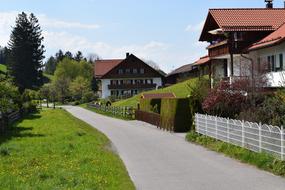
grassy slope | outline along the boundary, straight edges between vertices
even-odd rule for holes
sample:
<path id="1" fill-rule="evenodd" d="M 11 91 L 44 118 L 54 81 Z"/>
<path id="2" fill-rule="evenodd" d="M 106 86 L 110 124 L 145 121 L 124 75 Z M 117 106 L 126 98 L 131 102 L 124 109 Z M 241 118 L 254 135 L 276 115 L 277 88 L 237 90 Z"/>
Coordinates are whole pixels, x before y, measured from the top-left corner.
<path id="1" fill-rule="evenodd" d="M 13 127 L 12 131 L 4 137 L 0 137 L 0 179 L 1 189 L 76 189 L 122 189 L 122 190 L 135 189 L 122 162 L 119 157 L 109 150 L 109 140 L 102 134 L 95 130 L 85 123 L 73 117 L 63 110 L 45 110 L 39 114 L 31 116 Z"/>
<path id="2" fill-rule="evenodd" d="M 5 74 L 7 71 L 7 67 L 4 65 L 0 64 L 0 71 L 4 72 Z"/>
<path id="3" fill-rule="evenodd" d="M 188 89 L 188 85 L 194 85 L 198 78 L 194 79 L 191 79 L 168 87 L 156 90 L 154 90 L 146 92 L 144 93 L 157 93 L 172 92 L 179 98 L 184 98 L 188 96 L 191 92 L 189 88 Z M 113 106 L 131 106 L 136 107 L 139 102 L 140 95 L 141 94 L 137 95 L 125 100 L 123 100 L 113 103 Z"/>

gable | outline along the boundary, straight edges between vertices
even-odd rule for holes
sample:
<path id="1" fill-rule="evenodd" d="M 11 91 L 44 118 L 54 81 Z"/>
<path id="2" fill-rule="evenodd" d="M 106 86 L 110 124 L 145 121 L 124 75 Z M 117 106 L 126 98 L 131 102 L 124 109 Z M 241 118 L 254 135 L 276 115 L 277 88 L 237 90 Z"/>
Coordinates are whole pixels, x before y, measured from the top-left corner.
<path id="1" fill-rule="evenodd" d="M 213 30 L 219 28 L 225 32 L 238 31 L 274 31 L 280 27 L 285 21 L 285 9 L 281 8 L 268 9 L 266 8 L 247 8 L 243 9 L 210 9 L 207 18 L 205 25 L 201 34 L 200 41 L 209 41 L 211 35 L 207 31 Z M 215 27 L 212 26 L 215 25 Z"/>
<path id="2" fill-rule="evenodd" d="M 155 77 L 163 77 L 160 73 L 135 56 L 131 54 L 126 59 L 121 62 L 102 77 L 103 78 L 136 78 Z M 141 68 L 144 72 L 143 73 L 139 72 L 141 71 Z M 123 70 L 123 74 L 122 72 Z"/>

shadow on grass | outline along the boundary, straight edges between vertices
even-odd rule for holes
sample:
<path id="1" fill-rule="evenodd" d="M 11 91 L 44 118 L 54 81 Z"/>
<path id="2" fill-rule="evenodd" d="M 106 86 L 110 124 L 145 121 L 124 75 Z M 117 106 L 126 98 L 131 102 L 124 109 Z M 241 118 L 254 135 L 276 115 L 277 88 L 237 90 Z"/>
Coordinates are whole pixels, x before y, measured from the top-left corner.
<path id="1" fill-rule="evenodd" d="M 40 134 L 36 134 L 32 133 L 33 127 L 25 127 L 21 126 L 21 122 L 24 120 L 35 120 L 41 118 L 41 117 L 39 114 L 35 113 L 24 117 L 24 118 L 14 123 L 7 127 L 7 129 L 3 132 L 2 130 L 0 133 L 0 145 L 5 142 L 10 140 L 13 138 L 22 138 L 39 137 L 43 137 L 46 135 Z"/>

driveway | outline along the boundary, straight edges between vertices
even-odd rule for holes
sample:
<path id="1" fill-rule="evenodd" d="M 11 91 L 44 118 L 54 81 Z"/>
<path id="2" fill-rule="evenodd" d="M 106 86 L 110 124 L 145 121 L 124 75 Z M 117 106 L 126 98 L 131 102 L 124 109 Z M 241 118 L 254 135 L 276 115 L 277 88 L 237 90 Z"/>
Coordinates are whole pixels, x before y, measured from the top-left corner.
<path id="1" fill-rule="evenodd" d="M 183 136 L 161 131 L 150 125 L 137 121 L 125 121 L 100 115 L 82 108 L 67 106 L 65 109 L 76 117 L 84 121 L 105 134 L 112 142 L 121 158 L 125 164 L 130 176 L 134 182 L 138 190 L 233 190 L 285 190 L 285 179 L 257 169 L 253 167 L 208 150 L 202 147 L 189 143 L 184 140 Z"/>

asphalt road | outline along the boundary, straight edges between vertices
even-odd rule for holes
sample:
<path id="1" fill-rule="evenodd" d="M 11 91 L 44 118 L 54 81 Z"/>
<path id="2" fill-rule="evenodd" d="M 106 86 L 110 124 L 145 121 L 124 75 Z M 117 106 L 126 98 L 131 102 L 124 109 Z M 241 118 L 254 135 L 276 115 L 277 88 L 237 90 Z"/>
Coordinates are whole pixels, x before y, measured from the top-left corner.
<path id="1" fill-rule="evenodd" d="M 208 150 L 202 147 L 186 142 L 181 135 L 173 134 L 159 130 L 152 126 L 138 121 L 125 121 L 103 116 L 84 109 L 83 108 L 67 106 L 65 109 L 76 117 L 84 121 L 105 134 L 112 142 L 121 158 L 125 164 L 131 178 L 134 182 L 138 190 L 285 190 L 285 179 L 257 169 L 253 167 Z"/>

